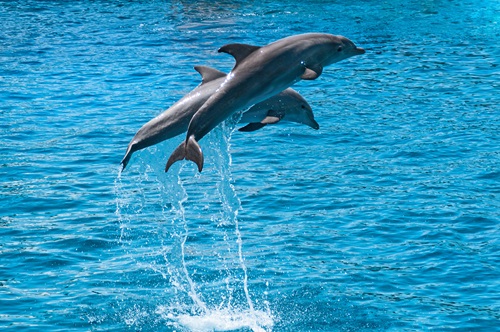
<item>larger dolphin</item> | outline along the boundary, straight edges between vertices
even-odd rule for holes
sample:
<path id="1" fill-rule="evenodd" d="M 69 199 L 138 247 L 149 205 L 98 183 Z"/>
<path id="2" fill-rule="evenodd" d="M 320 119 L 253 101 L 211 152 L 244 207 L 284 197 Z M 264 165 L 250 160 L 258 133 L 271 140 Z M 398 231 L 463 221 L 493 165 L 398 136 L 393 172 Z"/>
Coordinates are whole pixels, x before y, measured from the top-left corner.
<path id="1" fill-rule="evenodd" d="M 134 152 L 156 144 L 186 132 L 190 121 L 195 112 L 200 108 L 225 80 L 226 74 L 216 69 L 205 66 L 195 66 L 195 69 L 202 75 L 202 83 L 165 111 L 142 126 L 134 136 L 128 145 L 126 153 L 121 162 L 123 171 Z M 239 130 L 244 131 L 249 131 L 258 129 L 268 124 L 277 122 L 281 120 L 302 123 L 316 129 L 320 128 L 315 120 L 310 106 L 304 98 L 294 90 L 289 88 L 253 106 L 242 116 L 241 122 L 252 122 Z"/>
<path id="2" fill-rule="evenodd" d="M 198 142 L 204 136 L 233 113 L 250 105 L 260 102 L 285 89 L 302 79 L 307 80 L 313 80 L 320 76 L 324 67 L 352 56 L 364 54 L 364 50 L 345 37 L 319 33 L 309 33 L 289 37 L 279 40 L 263 47 L 241 44 L 229 44 L 222 47 L 218 51 L 231 54 L 236 59 L 236 64 L 218 89 L 203 105 L 195 114 L 190 121 L 185 141 L 181 143 L 171 155 L 166 165 L 165 172 L 177 161 L 184 159 L 190 160 L 196 163 L 200 172 L 203 167 L 203 154 Z"/>

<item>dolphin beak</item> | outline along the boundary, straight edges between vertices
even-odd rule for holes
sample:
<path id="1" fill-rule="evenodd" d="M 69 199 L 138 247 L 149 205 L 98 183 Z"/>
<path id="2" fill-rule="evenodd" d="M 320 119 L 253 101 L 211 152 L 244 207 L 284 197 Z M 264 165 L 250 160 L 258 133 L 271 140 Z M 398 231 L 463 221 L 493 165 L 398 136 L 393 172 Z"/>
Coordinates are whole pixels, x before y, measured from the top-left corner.
<path id="1" fill-rule="evenodd" d="M 355 50 L 356 55 L 360 55 L 365 53 L 365 50 L 362 48 L 356 47 Z"/>
<path id="2" fill-rule="evenodd" d="M 319 129 L 320 126 L 319 125 L 313 118 L 310 118 L 311 123 L 308 123 L 307 125 L 316 130 Z"/>

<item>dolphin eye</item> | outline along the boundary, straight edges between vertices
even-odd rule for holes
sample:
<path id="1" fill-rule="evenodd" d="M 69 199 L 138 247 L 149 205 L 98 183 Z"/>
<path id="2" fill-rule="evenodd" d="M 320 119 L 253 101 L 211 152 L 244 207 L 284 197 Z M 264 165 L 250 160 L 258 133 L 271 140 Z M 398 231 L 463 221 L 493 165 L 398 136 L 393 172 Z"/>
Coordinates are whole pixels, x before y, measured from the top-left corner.
<path id="1" fill-rule="evenodd" d="M 301 105 L 301 108 L 303 109 L 307 108 L 303 105 Z"/>
<path id="2" fill-rule="evenodd" d="M 338 52 L 341 52 L 342 50 L 342 46 L 339 46 L 337 49 Z"/>

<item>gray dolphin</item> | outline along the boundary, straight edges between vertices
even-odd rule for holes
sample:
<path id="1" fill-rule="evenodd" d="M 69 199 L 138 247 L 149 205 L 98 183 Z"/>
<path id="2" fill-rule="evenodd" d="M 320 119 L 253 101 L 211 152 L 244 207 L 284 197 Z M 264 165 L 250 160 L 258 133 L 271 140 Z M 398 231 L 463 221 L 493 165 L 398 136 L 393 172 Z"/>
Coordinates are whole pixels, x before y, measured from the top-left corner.
<path id="1" fill-rule="evenodd" d="M 313 112 L 306 100 L 299 94 L 294 89 L 288 88 L 277 95 L 256 104 L 242 114 L 239 122 L 251 122 L 238 130 L 243 132 L 253 131 L 261 128 L 268 124 L 274 124 L 280 121 L 294 122 L 304 124 L 314 129 L 319 129 L 319 124 L 315 121 Z"/>
<path id="2" fill-rule="evenodd" d="M 225 80 L 226 74 L 216 69 L 205 66 L 195 66 L 194 68 L 202 75 L 202 83 L 165 111 L 142 126 L 129 143 L 126 153 L 121 162 L 123 171 L 127 165 L 133 153 L 137 151 L 156 144 L 186 132 L 190 121 L 195 112 L 200 108 Z M 289 88 L 266 100 L 251 107 L 248 115 L 243 115 L 241 122 L 253 122 L 242 128 L 242 132 L 256 130 L 268 124 L 278 122 L 279 120 L 296 122 L 305 124 L 315 129 L 320 128 L 315 120 L 310 106 L 304 98 L 294 90 Z"/>
<path id="3" fill-rule="evenodd" d="M 219 88 L 203 105 L 194 115 L 190 121 L 185 141 L 181 143 L 171 155 L 165 167 L 165 172 L 177 161 L 184 159 L 190 160 L 196 163 L 200 172 L 203 167 L 203 154 L 198 141 L 219 124 L 232 114 L 253 104 L 258 103 L 287 88 L 302 79 L 307 80 L 313 80 L 320 76 L 324 67 L 352 56 L 364 54 L 364 50 L 345 37 L 319 33 L 309 33 L 289 37 L 279 40 L 263 47 L 241 44 L 229 44 L 222 47 L 218 51 L 231 54 L 236 59 L 236 64 Z"/>

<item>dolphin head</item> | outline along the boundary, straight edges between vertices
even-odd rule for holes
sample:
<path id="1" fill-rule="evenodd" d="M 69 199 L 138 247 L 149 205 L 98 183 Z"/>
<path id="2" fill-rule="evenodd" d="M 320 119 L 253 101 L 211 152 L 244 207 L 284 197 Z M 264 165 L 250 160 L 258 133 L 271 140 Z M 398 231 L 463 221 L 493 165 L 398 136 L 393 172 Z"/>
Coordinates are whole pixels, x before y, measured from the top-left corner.
<path id="1" fill-rule="evenodd" d="M 319 129 L 319 124 L 315 121 L 313 112 L 311 107 L 305 99 L 296 91 L 290 88 L 289 88 L 281 93 L 282 97 L 282 101 L 284 108 L 283 122 L 284 121 L 294 122 L 304 124 L 314 129 Z"/>
<path id="2" fill-rule="evenodd" d="M 360 55 L 365 53 L 364 49 L 356 46 L 352 41 L 345 37 L 341 36 L 329 35 L 329 39 L 327 43 L 327 51 L 326 60 L 324 66 L 334 63 L 338 62 L 342 60 L 356 55 Z"/>
<path id="3" fill-rule="evenodd" d="M 315 121 L 314 116 L 312 110 L 307 103 L 306 104 L 302 104 L 298 107 L 288 110 L 285 114 L 283 120 L 297 123 L 304 124 L 314 129 L 319 129 L 319 124 Z"/>

